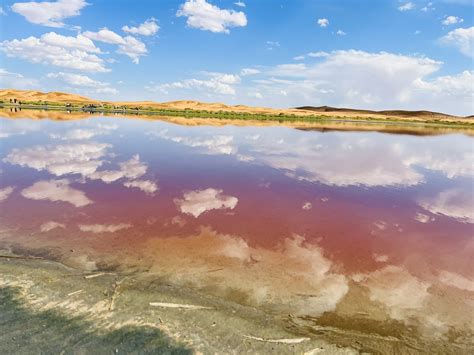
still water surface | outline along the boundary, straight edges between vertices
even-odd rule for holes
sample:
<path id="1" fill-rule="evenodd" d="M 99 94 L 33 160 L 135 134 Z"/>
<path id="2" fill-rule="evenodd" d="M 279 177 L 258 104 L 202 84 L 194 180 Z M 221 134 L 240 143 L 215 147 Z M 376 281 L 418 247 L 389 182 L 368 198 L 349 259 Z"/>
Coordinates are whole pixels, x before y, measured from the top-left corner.
<path id="1" fill-rule="evenodd" d="M 432 136 L 395 135 L 373 132 L 315 132 L 282 127 L 182 126 L 163 121 L 102 117 L 93 117 L 85 120 L 62 121 L 19 119 L 1 119 L 0 246 L 15 252 L 45 256 L 82 270 L 117 270 L 160 275 L 177 284 L 189 285 L 234 302 L 258 307 L 269 312 L 308 317 L 322 324 L 376 330 L 378 322 L 408 329 L 411 336 L 465 345 L 473 331 L 474 283 L 473 255 L 474 191 L 474 153 L 472 137 L 459 134 Z"/>

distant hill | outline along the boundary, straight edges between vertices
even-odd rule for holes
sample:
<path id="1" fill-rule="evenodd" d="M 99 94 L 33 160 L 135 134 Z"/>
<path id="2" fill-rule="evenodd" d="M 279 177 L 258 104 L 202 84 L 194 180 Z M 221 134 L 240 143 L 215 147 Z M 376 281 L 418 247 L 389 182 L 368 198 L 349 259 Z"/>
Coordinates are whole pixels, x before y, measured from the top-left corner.
<path id="1" fill-rule="evenodd" d="M 16 99 L 25 102 L 34 102 L 45 101 L 65 104 L 69 103 L 74 104 L 106 104 L 120 106 L 165 109 L 185 110 L 218 111 L 259 114 L 285 115 L 306 116 L 317 114 L 321 116 L 335 117 L 349 119 L 371 118 L 386 119 L 405 119 L 425 121 L 434 120 L 451 121 L 468 120 L 472 120 L 474 116 L 464 117 L 460 117 L 436 112 L 426 111 L 416 111 L 394 110 L 377 111 L 325 106 L 316 107 L 310 106 L 304 106 L 295 108 L 281 109 L 277 109 L 261 107 L 254 107 L 242 105 L 228 105 L 221 103 L 209 103 L 190 100 L 172 101 L 168 102 L 140 101 L 102 101 L 75 94 L 56 92 L 45 92 L 29 90 L 0 89 L 0 100 L 7 101 L 10 99 Z"/>
<path id="2" fill-rule="evenodd" d="M 459 116 L 452 115 L 424 110 L 413 111 L 407 110 L 384 110 L 380 111 L 359 109 L 344 108 L 340 108 L 328 106 L 320 106 L 316 107 L 310 106 L 302 106 L 300 107 L 296 107 L 296 109 L 300 110 L 316 112 L 321 113 L 350 113 L 354 114 L 375 115 L 381 115 L 389 117 L 423 118 L 437 119 L 446 118 L 459 118 Z M 474 116 L 469 116 L 465 118 L 471 118 Z"/>

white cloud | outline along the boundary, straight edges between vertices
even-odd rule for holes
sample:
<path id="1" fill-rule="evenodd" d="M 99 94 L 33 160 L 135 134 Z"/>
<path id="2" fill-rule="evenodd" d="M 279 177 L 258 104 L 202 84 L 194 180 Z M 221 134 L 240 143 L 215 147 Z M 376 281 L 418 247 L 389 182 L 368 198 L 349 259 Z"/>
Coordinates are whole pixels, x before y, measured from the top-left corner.
<path id="1" fill-rule="evenodd" d="M 102 59 L 96 55 L 100 50 L 89 40 L 80 34 L 76 37 L 64 36 L 52 32 L 43 35 L 39 38 L 32 36 L 20 40 L 16 39 L 9 41 L 8 40 L 1 42 L 0 48 L 8 57 L 12 57 L 24 59 L 36 64 L 43 64 L 83 71 L 98 72 L 106 72 L 111 70 L 106 68 Z"/>
<path id="2" fill-rule="evenodd" d="M 7 88 L 25 89 L 29 89 L 34 88 L 39 86 L 38 80 L 34 79 L 26 78 L 21 74 L 7 71 L 6 69 L 0 68 L 0 82 L 2 83 L 2 87 Z"/>
<path id="3" fill-rule="evenodd" d="M 187 90 L 191 89 L 222 95 L 235 95 L 236 91 L 233 85 L 240 83 L 240 77 L 237 75 L 221 73 L 217 73 L 203 72 L 204 75 L 210 76 L 210 79 L 206 80 L 200 79 L 185 79 L 185 80 L 145 87 L 148 91 L 168 94 L 170 90 Z"/>
<path id="4" fill-rule="evenodd" d="M 450 25 L 458 24 L 463 22 L 465 20 L 461 18 L 456 16 L 446 16 L 444 20 L 443 19 L 442 24 L 447 26 Z"/>
<path id="5" fill-rule="evenodd" d="M 123 54 L 131 58 L 133 63 L 138 64 L 140 57 L 148 53 L 148 51 L 144 43 L 135 38 L 131 36 L 124 37 L 125 44 L 119 45 L 119 50 L 118 48 L 117 53 Z"/>
<path id="6" fill-rule="evenodd" d="M 87 31 L 83 33 L 84 36 L 92 40 L 93 40 L 110 44 L 114 44 L 118 45 L 121 44 L 125 44 L 123 37 L 112 31 L 107 29 L 108 28 L 103 28 L 96 32 Z"/>
<path id="7" fill-rule="evenodd" d="M 124 182 L 124 186 L 127 187 L 131 188 L 131 187 L 140 189 L 141 190 L 147 194 L 152 195 L 158 190 L 158 186 L 157 186 L 156 182 L 155 182 L 148 180 L 131 180 L 133 181 L 128 181 Z"/>
<path id="8" fill-rule="evenodd" d="M 346 34 L 344 31 L 340 30 L 339 29 L 336 33 L 336 35 L 343 36 L 347 35 Z"/>
<path id="9" fill-rule="evenodd" d="M 432 2 L 428 2 L 427 5 L 422 8 L 421 7 L 421 11 L 425 12 L 434 11 L 435 9 L 435 8 Z"/>
<path id="10" fill-rule="evenodd" d="M 136 35 L 149 36 L 155 35 L 159 30 L 160 28 L 156 21 L 157 20 L 153 18 L 149 18 L 151 19 L 148 19 L 143 23 L 136 27 L 123 26 L 122 29 L 124 32 Z"/>
<path id="11" fill-rule="evenodd" d="M 398 7 L 398 10 L 403 12 L 415 9 L 415 4 L 411 2 L 408 2 L 401 5 Z"/>
<path id="12" fill-rule="evenodd" d="M 48 73 L 47 77 L 51 79 L 59 79 L 69 85 L 76 87 L 93 89 L 94 92 L 99 93 L 117 94 L 119 92 L 114 88 L 110 87 L 110 84 L 105 82 L 96 81 L 85 75 L 59 72 L 60 73 Z"/>
<path id="13" fill-rule="evenodd" d="M 111 145 L 99 143 L 79 143 L 77 144 L 72 144 L 52 146 L 37 146 L 21 149 L 15 148 L 8 154 L 4 161 L 15 165 L 26 166 L 40 171 L 45 170 L 54 175 L 59 176 L 67 174 L 80 174 L 83 176 L 88 176 L 94 173 L 103 162 L 99 159 L 104 157 L 107 149 Z"/>
<path id="14" fill-rule="evenodd" d="M 31 186 L 22 190 L 21 193 L 25 198 L 36 200 L 47 200 L 57 202 L 57 201 L 70 203 L 76 207 L 82 207 L 94 203 L 81 191 L 73 188 L 69 186 L 70 182 L 66 179 L 60 180 L 38 181 Z"/>
<path id="15" fill-rule="evenodd" d="M 224 10 L 203 0 L 188 0 L 183 4 L 182 4 L 176 15 L 179 17 L 187 17 L 187 25 L 190 27 L 210 31 L 216 33 L 228 33 L 230 32 L 229 28 L 236 27 L 243 27 L 247 25 L 247 19 L 245 13 L 240 11 L 228 10 Z"/>
<path id="16" fill-rule="evenodd" d="M 40 227 L 40 231 L 43 232 L 47 232 L 57 228 L 61 228 L 63 229 L 67 227 L 64 224 L 53 221 L 43 223 Z"/>
<path id="17" fill-rule="evenodd" d="M 266 47 L 268 50 L 272 50 L 276 48 L 280 47 L 280 43 L 277 41 L 266 41 Z"/>
<path id="18" fill-rule="evenodd" d="M 268 104 L 278 107 L 291 107 L 307 105 L 324 105 L 385 110 L 391 108 L 414 110 L 426 109 L 454 114 L 467 115 L 472 114 L 473 108 L 472 103 L 474 90 L 471 84 L 472 73 L 467 71 L 457 75 L 438 77 L 434 75 L 441 68 L 442 63 L 426 57 L 402 55 L 384 52 L 374 53 L 352 50 L 346 51 L 333 51 L 316 62 L 304 63 L 281 64 L 271 67 L 262 67 L 259 79 L 240 87 L 242 92 L 258 91 L 268 100 Z M 245 100 L 244 95 L 237 95 L 241 102 Z"/>
<path id="19" fill-rule="evenodd" d="M 312 205 L 311 202 L 306 202 L 302 205 L 302 209 L 305 210 L 310 210 L 312 209 Z"/>
<path id="20" fill-rule="evenodd" d="M 437 215 L 442 215 L 453 218 L 462 223 L 474 223 L 474 193 L 471 188 L 466 190 L 460 189 L 449 189 L 439 192 L 436 196 L 429 198 L 423 198 L 419 199 L 418 203 L 421 207 L 430 212 Z"/>
<path id="21" fill-rule="evenodd" d="M 139 58 L 144 55 L 148 53 L 147 49 L 144 43 L 132 36 L 127 36 L 123 37 L 112 31 L 105 28 L 103 28 L 97 32 L 93 32 L 89 31 L 84 32 L 84 36 L 90 39 L 110 44 L 114 44 L 118 46 L 117 54 L 118 53 L 126 55 L 131 58 L 134 63 L 137 64 L 139 63 Z"/>
<path id="22" fill-rule="evenodd" d="M 319 51 L 317 52 L 311 52 L 307 54 L 310 57 L 318 58 L 327 57 L 329 56 L 329 53 L 323 51 Z"/>
<path id="23" fill-rule="evenodd" d="M 469 28 L 458 28 L 449 32 L 449 33 L 439 39 L 442 44 L 458 48 L 461 53 L 469 57 L 474 58 L 474 26 Z"/>
<path id="24" fill-rule="evenodd" d="M 0 202 L 4 201 L 4 200 L 8 199 L 8 198 L 14 190 L 14 187 L 10 186 L 7 186 L 7 187 L 0 189 Z"/>
<path id="25" fill-rule="evenodd" d="M 5 16 L 7 15 L 2 6 L 0 6 L 0 15 Z"/>
<path id="26" fill-rule="evenodd" d="M 81 10 L 88 4 L 85 0 L 59 0 L 55 2 L 37 2 L 15 3 L 11 6 L 12 11 L 24 16 L 26 20 L 34 24 L 38 24 L 51 27 L 63 27 L 65 26 L 62 20 L 79 15 Z"/>
<path id="27" fill-rule="evenodd" d="M 299 61 L 304 60 L 305 58 L 305 56 L 304 55 L 301 55 L 293 57 L 294 60 Z"/>
<path id="28" fill-rule="evenodd" d="M 325 18 L 321 18 L 317 20 L 318 25 L 321 27 L 327 27 L 329 24 L 329 20 Z"/>
<path id="29" fill-rule="evenodd" d="M 238 2 L 234 2 L 234 5 L 241 7 L 246 7 L 246 4 L 245 3 L 241 1 L 236 1 Z"/>
<path id="30" fill-rule="evenodd" d="M 223 190 L 217 189 L 209 188 L 204 190 L 192 191 L 184 193 L 183 199 L 175 199 L 175 203 L 179 208 L 182 213 L 189 214 L 197 218 L 203 213 L 211 210 L 220 209 L 234 209 L 237 204 L 238 200 L 236 197 L 223 194 Z"/>
<path id="31" fill-rule="evenodd" d="M 75 49 L 90 53 L 101 53 L 100 48 L 96 47 L 92 40 L 81 34 L 79 34 L 75 37 L 73 36 L 66 36 L 60 35 L 54 32 L 49 32 L 41 36 L 41 41 L 45 44 L 66 49 L 75 50 Z"/>
<path id="32" fill-rule="evenodd" d="M 97 234 L 102 233 L 112 233 L 125 229 L 131 228 L 133 226 L 130 224 L 125 223 L 122 223 L 118 224 L 112 224 L 108 225 L 98 224 L 91 224 L 89 225 L 85 224 L 81 224 L 77 227 L 83 232 L 89 232 Z"/>
<path id="33" fill-rule="evenodd" d="M 260 73 L 260 70 L 252 68 L 244 68 L 240 71 L 240 75 L 242 76 L 246 76 L 255 75 Z"/>

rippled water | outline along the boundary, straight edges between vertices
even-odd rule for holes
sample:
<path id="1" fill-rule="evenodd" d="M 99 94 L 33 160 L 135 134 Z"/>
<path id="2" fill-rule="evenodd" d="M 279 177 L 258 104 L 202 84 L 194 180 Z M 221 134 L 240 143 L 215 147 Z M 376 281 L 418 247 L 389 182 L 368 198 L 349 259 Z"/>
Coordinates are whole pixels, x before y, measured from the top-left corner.
<path id="1" fill-rule="evenodd" d="M 67 121 L 18 119 L 2 119 L 1 124 L 0 246 L 15 252 L 45 256 L 83 270 L 117 270 L 162 275 L 177 284 L 190 285 L 228 300 L 259 307 L 269 312 L 295 315 L 312 325 L 341 327 L 366 332 L 405 333 L 420 339 L 467 346 L 473 331 L 474 281 L 473 254 L 474 194 L 473 190 L 474 160 L 473 138 L 465 135 L 414 136 L 366 132 L 315 132 L 282 127 L 182 126 L 167 122 L 113 117 L 93 117 L 88 119 Z M 383 330 L 379 324 L 390 324 L 390 329 Z"/>

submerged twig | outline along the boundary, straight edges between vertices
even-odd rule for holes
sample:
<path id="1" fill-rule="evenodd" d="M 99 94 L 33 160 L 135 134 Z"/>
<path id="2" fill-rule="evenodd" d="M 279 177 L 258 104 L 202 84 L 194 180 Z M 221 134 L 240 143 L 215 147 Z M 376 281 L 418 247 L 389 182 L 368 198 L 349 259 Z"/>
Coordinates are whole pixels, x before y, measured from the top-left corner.
<path id="1" fill-rule="evenodd" d="M 212 307 L 201 306 L 197 305 L 185 304 L 167 303 L 159 302 L 150 302 L 149 304 L 150 306 L 159 307 L 169 308 L 186 309 L 195 309 L 193 310 L 202 309 L 212 309 Z"/>
<path id="2" fill-rule="evenodd" d="M 307 337 L 297 338 L 292 338 L 272 339 L 267 339 L 259 337 L 257 337 L 249 335 L 244 335 L 245 338 L 247 338 L 259 341 L 271 343 L 275 343 L 292 344 L 297 344 L 306 341 L 310 340 L 311 339 Z"/>

